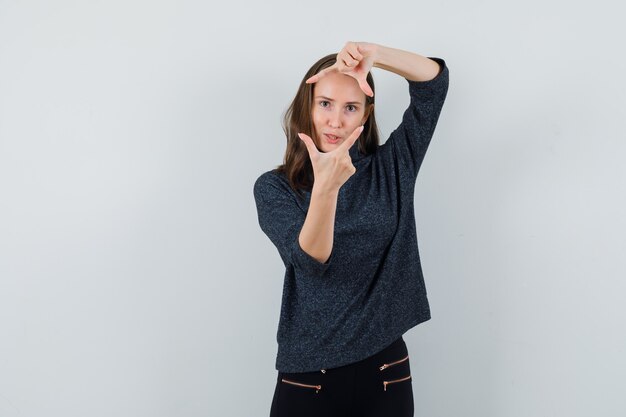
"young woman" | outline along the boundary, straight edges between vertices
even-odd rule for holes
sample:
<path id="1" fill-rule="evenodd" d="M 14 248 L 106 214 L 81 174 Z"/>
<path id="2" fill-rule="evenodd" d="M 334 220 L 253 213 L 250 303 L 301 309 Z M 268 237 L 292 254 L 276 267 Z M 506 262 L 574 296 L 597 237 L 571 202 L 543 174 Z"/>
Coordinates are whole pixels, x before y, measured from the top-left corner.
<path id="1" fill-rule="evenodd" d="M 444 60 L 367 42 L 348 42 L 340 52 L 323 57 L 308 70 L 284 118 L 287 146 L 283 164 L 260 175 L 253 187 L 260 227 L 276 247 L 286 267 L 278 332 L 277 379 L 270 413 L 272 417 L 339 416 L 412 417 L 414 405 L 408 350 L 402 336 L 406 331 L 430 318 L 430 310 L 419 257 L 414 216 L 414 190 L 418 172 L 436 126 L 448 89 L 448 69 Z M 408 84 L 410 102 L 399 125 L 381 146 L 374 114 L 374 83 L 370 70 L 374 66 L 402 76 Z"/>

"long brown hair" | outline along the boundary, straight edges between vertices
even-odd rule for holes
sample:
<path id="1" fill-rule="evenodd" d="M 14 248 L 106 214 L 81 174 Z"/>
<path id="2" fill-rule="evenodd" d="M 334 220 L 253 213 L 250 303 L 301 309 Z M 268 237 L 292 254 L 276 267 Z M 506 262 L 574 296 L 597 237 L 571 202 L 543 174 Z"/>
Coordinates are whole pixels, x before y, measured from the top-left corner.
<path id="1" fill-rule="evenodd" d="M 286 136 L 287 142 L 283 163 L 273 170 L 284 174 L 288 180 L 291 187 L 302 198 L 301 190 L 311 191 L 314 179 L 312 164 L 306 146 L 296 133 L 302 132 L 313 138 L 314 128 L 311 115 L 313 100 L 313 91 L 314 83 L 306 84 L 306 80 L 323 69 L 332 66 L 336 61 L 337 54 L 329 54 L 317 61 L 306 73 L 301 81 L 295 97 L 284 114 L 282 126 Z M 374 114 L 374 109 L 369 106 L 374 104 L 374 97 L 365 96 L 365 115 L 370 111 L 364 126 L 364 130 L 357 141 L 358 150 L 365 155 L 373 154 L 379 145 L 379 133 Z M 371 72 L 368 72 L 366 79 L 375 96 L 375 86 Z"/>

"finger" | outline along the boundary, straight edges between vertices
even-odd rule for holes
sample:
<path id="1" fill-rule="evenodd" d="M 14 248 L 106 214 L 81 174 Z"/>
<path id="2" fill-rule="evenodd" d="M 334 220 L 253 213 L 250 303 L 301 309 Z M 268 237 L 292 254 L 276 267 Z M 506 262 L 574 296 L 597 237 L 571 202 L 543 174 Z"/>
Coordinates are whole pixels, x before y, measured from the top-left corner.
<path id="1" fill-rule="evenodd" d="M 361 125 L 356 128 L 349 137 L 336 148 L 336 150 L 346 151 L 347 152 L 349 150 L 359 137 L 362 132 L 365 126 Z"/>
<path id="2" fill-rule="evenodd" d="M 358 47 L 356 43 L 351 43 L 345 47 L 347 51 L 353 59 L 358 60 L 359 62 L 363 59 L 363 55 L 359 52 Z"/>
<path id="3" fill-rule="evenodd" d="M 337 71 L 337 62 L 330 67 L 324 69 L 320 71 L 316 74 L 308 78 L 305 82 L 306 83 L 314 83 L 326 75 L 334 71 Z"/>
<path id="4" fill-rule="evenodd" d="M 337 57 L 338 71 L 343 72 L 352 71 L 359 63 L 359 61 L 354 59 L 350 54 L 345 47 L 343 50 L 338 53 Z"/>
<path id="5" fill-rule="evenodd" d="M 366 79 L 367 78 L 363 79 L 363 78 L 358 80 L 359 85 L 363 92 L 370 97 L 372 97 L 375 95 L 374 94 Z"/>
<path id="6" fill-rule="evenodd" d="M 372 51 L 372 45 L 371 45 L 367 43 L 359 42 L 361 43 L 356 43 L 356 47 L 358 52 L 362 54 L 366 54 L 369 55 Z"/>
<path id="7" fill-rule="evenodd" d="M 303 133 L 297 133 L 300 138 L 304 143 L 308 151 L 308 152 L 311 159 L 312 161 L 314 157 L 319 154 L 319 151 L 318 151 L 316 146 L 311 138 L 307 135 Z"/>
<path id="8" fill-rule="evenodd" d="M 357 66 L 359 62 L 359 61 L 355 59 L 348 53 L 346 53 L 341 59 L 345 66 L 348 67 L 352 68 Z"/>

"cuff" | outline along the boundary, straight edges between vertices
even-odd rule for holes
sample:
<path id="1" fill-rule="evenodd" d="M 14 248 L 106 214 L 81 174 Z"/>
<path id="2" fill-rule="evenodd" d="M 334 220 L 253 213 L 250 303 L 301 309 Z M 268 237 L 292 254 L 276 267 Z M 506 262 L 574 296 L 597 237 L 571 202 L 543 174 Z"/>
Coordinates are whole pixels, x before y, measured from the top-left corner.
<path id="1" fill-rule="evenodd" d="M 444 59 L 437 57 L 426 57 L 433 60 L 439 64 L 439 72 L 433 79 L 425 81 L 419 81 L 409 80 L 405 78 L 411 87 L 415 89 L 426 88 L 430 88 L 443 82 L 447 79 L 448 75 L 448 70 L 447 65 Z"/>
<path id="2" fill-rule="evenodd" d="M 409 85 L 409 94 L 412 99 L 424 104 L 439 97 L 445 96 L 447 92 L 449 80 L 449 72 L 446 64 L 443 59 L 435 57 L 427 57 L 439 63 L 440 71 L 433 79 L 426 81 L 416 81 L 405 79 Z"/>
<path id="3" fill-rule="evenodd" d="M 334 254 L 334 249 L 325 264 L 314 258 L 302 249 L 297 238 L 296 238 L 293 245 L 293 252 L 292 250 L 294 267 L 305 274 L 319 277 L 323 275 L 324 273 L 332 263 Z"/>

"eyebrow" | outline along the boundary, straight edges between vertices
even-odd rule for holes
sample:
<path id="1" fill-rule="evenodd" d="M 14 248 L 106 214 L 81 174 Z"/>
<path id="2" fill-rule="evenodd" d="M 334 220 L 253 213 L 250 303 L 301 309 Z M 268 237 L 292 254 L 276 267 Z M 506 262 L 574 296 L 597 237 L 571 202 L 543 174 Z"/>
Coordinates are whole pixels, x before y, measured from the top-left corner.
<path id="1" fill-rule="evenodd" d="M 334 100 L 328 97 L 322 96 L 317 96 L 314 98 L 319 99 L 317 98 L 322 98 L 332 102 L 336 100 Z M 363 103 L 356 101 L 349 101 L 351 102 L 346 102 L 346 104 L 350 104 L 354 105 L 355 104 L 360 105 L 364 104 Z"/>

